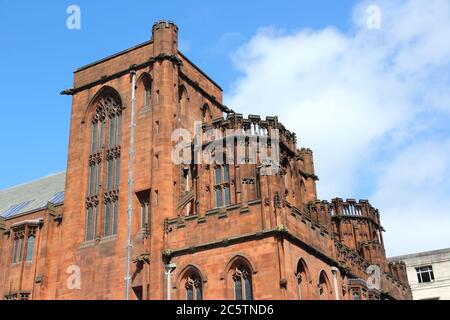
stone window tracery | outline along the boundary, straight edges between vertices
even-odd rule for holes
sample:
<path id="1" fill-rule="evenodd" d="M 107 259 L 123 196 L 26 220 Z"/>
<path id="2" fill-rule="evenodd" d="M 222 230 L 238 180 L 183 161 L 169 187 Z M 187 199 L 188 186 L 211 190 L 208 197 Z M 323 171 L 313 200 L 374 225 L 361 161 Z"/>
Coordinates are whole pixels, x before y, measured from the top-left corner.
<path id="1" fill-rule="evenodd" d="M 185 285 L 186 293 L 186 300 L 202 300 L 202 281 L 200 276 L 196 273 L 191 273 L 186 279 Z"/>
<path id="2" fill-rule="evenodd" d="M 85 241 L 93 241 L 97 236 L 98 226 L 101 210 L 104 212 L 102 218 L 103 226 L 102 231 L 104 236 L 109 236 L 117 233 L 118 206 L 119 194 L 120 166 L 122 118 L 122 113 L 123 109 L 119 98 L 113 94 L 104 94 L 95 102 L 95 113 L 92 119 L 92 128 L 91 151 L 89 157 L 89 172 L 88 195 L 86 199 L 86 220 Z M 102 172 L 104 165 L 106 168 L 106 175 L 103 179 Z M 99 203 L 103 203 L 103 208 L 101 209 Z"/>
<path id="3" fill-rule="evenodd" d="M 239 264 L 234 270 L 232 275 L 234 291 L 234 296 L 235 300 L 252 300 L 253 298 L 252 281 L 252 277 L 250 269 L 244 264 Z"/>
<path id="4" fill-rule="evenodd" d="M 13 238 L 14 240 L 13 245 L 12 262 L 13 264 L 22 262 L 25 259 L 26 262 L 31 262 L 33 257 L 35 244 L 36 234 L 36 226 L 26 226 L 15 230 Z"/>
<path id="5" fill-rule="evenodd" d="M 308 276 L 308 272 L 306 264 L 302 258 L 298 263 L 297 266 L 296 275 L 298 294 L 300 300 L 305 300 L 309 299 L 309 283 L 310 281 Z"/>
<path id="6" fill-rule="evenodd" d="M 22 261 L 24 245 L 25 241 L 24 236 L 25 238 L 25 231 L 26 230 L 22 229 L 14 232 L 14 237 L 13 254 L 12 263 L 18 263 Z"/>
<path id="7" fill-rule="evenodd" d="M 227 163 L 223 165 L 216 165 L 214 172 L 214 183 L 215 197 L 216 203 L 215 201 L 216 208 L 218 208 L 231 205 L 230 181 L 230 167 Z"/>
<path id="8" fill-rule="evenodd" d="M 36 234 L 36 229 L 34 228 L 30 228 L 32 229 L 28 229 L 28 239 L 26 252 L 25 257 L 25 261 L 27 262 L 31 262 L 33 258 L 35 244 Z"/>

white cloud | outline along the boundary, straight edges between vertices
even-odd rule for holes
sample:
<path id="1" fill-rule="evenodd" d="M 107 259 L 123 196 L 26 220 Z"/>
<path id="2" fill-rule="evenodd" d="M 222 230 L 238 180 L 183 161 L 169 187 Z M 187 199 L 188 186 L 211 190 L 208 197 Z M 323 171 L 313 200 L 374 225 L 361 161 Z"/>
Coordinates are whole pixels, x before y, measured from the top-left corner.
<path id="1" fill-rule="evenodd" d="M 402 248 L 397 251 L 407 252 L 412 250 L 417 251 L 423 251 L 442 248 L 450 246 L 450 236 L 448 232 L 450 225 L 449 221 L 450 213 L 450 139 L 443 140 L 435 139 L 420 142 L 410 145 L 396 155 L 395 159 L 387 165 L 380 173 L 380 177 L 377 182 L 376 192 L 372 195 L 372 200 L 378 207 L 383 208 L 382 217 L 382 222 L 386 227 L 385 241 L 389 248 Z"/>
<path id="2" fill-rule="evenodd" d="M 250 41 L 238 49 L 233 56 L 234 65 L 241 73 L 225 100 L 233 109 L 245 113 L 259 113 L 263 115 L 277 115 L 286 126 L 297 133 L 299 145 L 311 147 L 315 153 L 316 172 L 321 179 L 318 186 L 319 196 L 324 199 L 340 196 L 372 198 L 373 204 L 380 209 L 385 227 L 388 253 L 393 254 L 450 246 L 449 236 L 440 230 L 450 229 L 450 215 L 445 213 L 450 202 L 450 193 L 446 181 L 450 180 L 450 156 L 444 152 L 435 152 L 450 146 L 442 136 L 450 110 L 450 40 L 450 3 L 444 0 L 428 1 L 411 0 L 399 2 L 378 1 L 382 14 L 381 30 L 367 30 L 366 25 L 366 8 L 370 3 L 363 2 L 357 5 L 353 13 L 355 26 L 353 32 L 343 32 L 330 27 L 322 30 L 303 30 L 287 33 L 271 28 L 261 28 Z M 427 246 L 421 245 L 416 236 L 402 226 L 422 226 Z M 424 177 L 429 175 L 441 177 L 439 183 Z M 426 147 L 433 153 L 426 158 L 421 151 Z M 415 179 L 422 179 L 419 187 L 414 187 Z M 412 162 L 417 157 L 425 162 Z M 433 211 L 428 213 L 431 200 Z M 425 221 L 422 212 L 427 212 Z M 433 223 L 435 217 L 440 223 Z"/>

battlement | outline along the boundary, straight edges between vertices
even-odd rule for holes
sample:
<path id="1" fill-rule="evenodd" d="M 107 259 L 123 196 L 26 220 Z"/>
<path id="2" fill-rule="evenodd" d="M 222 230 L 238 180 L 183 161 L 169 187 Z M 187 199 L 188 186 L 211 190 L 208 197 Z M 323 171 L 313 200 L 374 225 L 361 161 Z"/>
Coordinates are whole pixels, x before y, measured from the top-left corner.
<path id="1" fill-rule="evenodd" d="M 178 51 L 178 28 L 173 22 L 169 21 L 162 20 L 157 22 L 153 25 L 152 30 L 151 41 L 153 41 L 153 56 L 164 55 L 177 55 Z"/>
<path id="2" fill-rule="evenodd" d="M 256 136 L 262 136 L 273 137 L 273 130 L 278 130 L 280 143 L 282 143 L 295 153 L 297 140 L 296 134 L 288 130 L 279 122 L 277 117 L 273 117 L 267 116 L 264 120 L 258 115 L 250 115 L 245 119 L 242 114 L 232 112 L 227 114 L 226 118 L 222 117 L 216 118 L 211 121 L 211 124 L 205 123 L 202 124 L 202 129 L 204 134 L 207 134 L 208 138 L 206 140 L 210 141 L 215 139 L 214 130 L 219 130 L 222 138 L 227 135 L 227 130 L 235 131 L 231 134 L 237 135 Z"/>
<path id="3" fill-rule="evenodd" d="M 301 148 L 299 151 L 300 154 L 304 154 L 313 155 L 313 151 L 309 148 Z"/>
<path id="4" fill-rule="evenodd" d="M 159 20 L 153 24 L 152 29 L 154 31 L 163 28 L 173 28 L 175 32 L 178 32 L 178 26 L 173 22 L 169 20 Z"/>
<path id="5" fill-rule="evenodd" d="M 355 199 L 348 199 L 345 201 L 340 198 L 336 198 L 332 200 L 332 205 L 329 213 L 333 217 L 362 217 L 369 218 L 375 222 L 379 225 L 380 221 L 379 211 L 370 204 L 368 200 L 361 200 L 360 199 L 358 203 Z"/>
<path id="6" fill-rule="evenodd" d="M 357 217 L 365 217 L 373 219 L 375 222 L 379 222 L 379 215 L 378 210 L 371 206 L 368 200 L 361 200 L 360 199 L 358 203 L 355 199 L 348 199 L 345 201 L 340 198 L 335 198 L 330 201 L 324 200 L 317 200 L 309 202 L 309 205 L 313 205 L 320 207 L 322 211 L 324 210 L 332 217 L 336 216 Z"/>

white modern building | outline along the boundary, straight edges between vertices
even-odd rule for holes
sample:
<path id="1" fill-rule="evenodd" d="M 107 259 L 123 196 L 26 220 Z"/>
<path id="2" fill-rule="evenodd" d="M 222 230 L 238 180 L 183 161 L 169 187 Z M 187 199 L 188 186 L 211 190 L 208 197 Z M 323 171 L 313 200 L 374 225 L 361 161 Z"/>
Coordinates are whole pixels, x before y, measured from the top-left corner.
<path id="1" fill-rule="evenodd" d="M 450 248 L 448 249 L 438 250 L 418 253 L 401 256 L 393 257 L 388 260 L 391 262 L 403 261 L 406 264 L 408 280 L 411 288 L 414 300 L 450 300 Z"/>

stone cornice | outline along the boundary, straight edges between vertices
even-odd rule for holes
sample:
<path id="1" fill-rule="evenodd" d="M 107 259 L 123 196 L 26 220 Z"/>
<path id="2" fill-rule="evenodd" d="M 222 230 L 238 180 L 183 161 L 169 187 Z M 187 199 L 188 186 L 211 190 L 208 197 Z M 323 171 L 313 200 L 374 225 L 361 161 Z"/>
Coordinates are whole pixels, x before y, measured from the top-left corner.
<path id="1" fill-rule="evenodd" d="M 182 66 L 182 61 L 175 55 L 170 55 L 162 53 L 154 57 L 149 58 L 146 62 L 140 64 L 136 64 L 130 65 L 130 67 L 126 69 L 121 70 L 110 75 L 104 75 L 99 79 L 80 86 L 76 88 L 72 88 L 66 89 L 60 92 L 61 95 L 73 95 L 85 90 L 89 89 L 95 86 L 103 84 L 120 77 L 130 73 L 131 71 L 135 71 L 151 66 L 156 62 L 160 62 L 166 60 L 168 60 L 178 66 Z"/>
<path id="2" fill-rule="evenodd" d="M 11 225 L 11 228 L 12 230 L 17 229 L 25 226 L 36 227 L 41 226 L 43 223 L 43 219 L 41 218 L 37 218 L 39 219 L 31 220 L 26 220 L 15 223 Z"/>
<path id="3" fill-rule="evenodd" d="M 162 53 L 158 55 L 153 57 L 144 63 L 131 65 L 129 68 L 121 70 L 110 75 L 105 75 L 100 78 L 96 80 L 80 86 L 76 88 L 69 88 L 64 90 L 59 93 L 62 95 L 74 95 L 78 93 L 91 88 L 98 85 L 104 84 L 112 80 L 128 74 L 132 71 L 136 71 L 144 68 L 152 66 L 156 62 L 160 62 L 166 60 L 171 61 L 175 65 L 180 67 L 184 64 L 181 59 L 175 55 L 170 55 Z M 180 77 L 187 82 L 198 91 L 207 98 L 210 102 L 218 107 L 224 112 L 229 113 L 233 111 L 216 100 L 216 97 L 212 96 L 205 91 L 200 86 L 197 81 L 192 81 L 189 77 L 180 70 L 179 71 Z"/>

